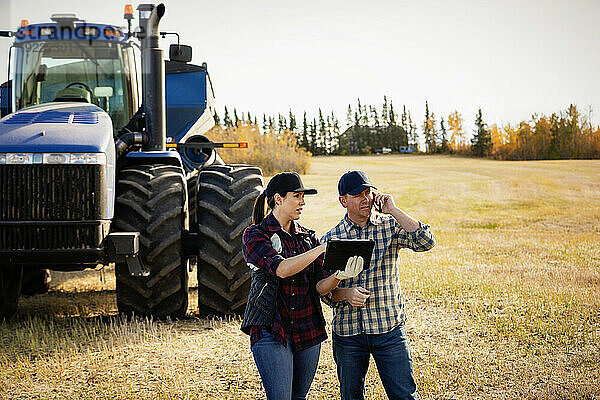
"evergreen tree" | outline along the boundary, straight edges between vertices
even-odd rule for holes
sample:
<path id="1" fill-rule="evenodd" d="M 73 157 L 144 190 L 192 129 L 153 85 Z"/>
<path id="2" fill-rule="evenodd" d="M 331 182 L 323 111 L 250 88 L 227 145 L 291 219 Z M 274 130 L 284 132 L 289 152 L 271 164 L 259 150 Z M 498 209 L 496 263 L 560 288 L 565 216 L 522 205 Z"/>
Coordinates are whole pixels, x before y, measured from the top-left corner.
<path id="1" fill-rule="evenodd" d="M 432 146 L 432 133 L 431 116 L 429 110 L 428 103 L 426 100 L 425 113 L 425 119 L 423 125 L 423 131 L 424 141 L 425 139 L 426 152 L 431 152 Z"/>
<path id="2" fill-rule="evenodd" d="M 408 115 L 405 104 L 404 106 L 403 104 L 403 109 L 401 117 L 400 131 L 400 135 L 398 146 L 408 146 L 409 142 L 409 132 L 410 128 L 408 122 Z"/>
<path id="3" fill-rule="evenodd" d="M 392 101 L 390 101 L 389 116 L 389 125 L 392 126 L 396 126 L 396 114 L 394 110 Z"/>
<path id="4" fill-rule="evenodd" d="M 340 129 L 339 122 L 335 116 L 333 111 L 331 115 L 332 127 L 331 126 L 332 131 L 333 145 L 332 152 L 335 154 L 339 154 L 339 149 L 340 145 L 339 143 L 340 133 Z"/>
<path id="5" fill-rule="evenodd" d="M 342 133 L 338 133 L 336 154 L 350 154 L 350 146 L 351 138 L 353 134 L 354 127 L 353 122 L 353 110 L 349 104 L 346 115 L 346 130 Z"/>
<path id="6" fill-rule="evenodd" d="M 393 107 L 393 103 L 394 102 L 390 101 L 389 110 L 389 128 L 387 133 L 386 142 L 386 146 L 394 149 L 398 148 L 400 140 L 400 132 L 397 125 L 397 116 Z"/>
<path id="7" fill-rule="evenodd" d="M 234 108 L 234 122 L 236 127 L 238 126 L 239 120 L 237 113 L 236 108 Z"/>
<path id="8" fill-rule="evenodd" d="M 309 143 L 311 153 L 315 154 L 319 154 L 318 151 L 319 147 L 318 145 L 318 141 L 317 124 L 315 119 L 314 118 L 312 122 L 310 125 L 310 132 L 309 137 L 310 145 Z"/>
<path id="9" fill-rule="evenodd" d="M 228 111 L 227 107 L 225 105 L 224 110 L 224 117 L 223 121 L 225 128 L 230 127 L 233 125 L 230 117 Z"/>
<path id="10" fill-rule="evenodd" d="M 411 146 L 415 152 L 419 152 L 419 137 L 417 127 L 415 123 L 413 123 L 412 118 L 410 114 L 410 112 L 408 112 L 409 139 L 409 146 Z"/>
<path id="11" fill-rule="evenodd" d="M 304 111 L 303 119 L 302 134 L 302 142 L 301 146 L 308 150 L 309 150 L 308 127 L 306 115 L 306 111 Z"/>
<path id="12" fill-rule="evenodd" d="M 349 103 L 346 117 L 347 119 L 347 127 L 348 129 L 352 127 L 354 125 L 353 112 L 353 111 L 350 104 Z"/>
<path id="13" fill-rule="evenodd" d="M 352 130 L 351 141 L 351 154 L 359 154 L 361 147 L 362 149 L 363 128 L 361 125 L 361 118 L 359 112 L 355 110 L 354 116 L 355 124 Z"/>
<path id="14" fill-rule="evenodd" d="M 278 133 L 282 133 L 283 131 L 287 129 L 287 122 L 285 118 L 282 114 L 278 114 Z"/>
<path id="15" fill-rule="evenodd" d="M 432 111 L 430 117 L 430 139 L 428 143 L 427 144 L 427 148 L 428 146 L 427 152 L 432 153 L 437 153 L 438 151 L 438 135 L 436 127 L 436 122 L 435 115 Z"/>
<path id="16" fill-rule="evenodd" d="M 331 117 L 329 114 L 326 119 L 326 132 L 327 150 L 327 154 L 331 154 L 333 153 L 334 143 L 334 139 L 332 129 L 332 124 Z"/>
<path id="17" fill-rule="evenodd" d="M 389 114 L 387 97 L 384 94 L 384 101 L 382 109 L 382 121 L 385 123 L 383 124 L 389 125 Z"/>
<path id="18" fill-rule="evenodd" d="M 355 125 L 359 126 L 362 125 L 363 120 L 362 113 L 362 107 L 359 97 L 357 100 L 358 105 L 357 106 L 357 112 L 355 112 Z"/>
<path id="19" fill-rule="evenodd" d="M 565 153 L 563 158 L 579 158 L 578 151 L 578 145 L 577 140 L 579 136 L 578 134 L 581 133 L 580 124 L 580 114 L 575 105 L 571 104 L 566 111 L 565 119 L 566 121 L 566 127 L 564 138 Z"/>
<path id="20" fill-rule="evenodd" d="M 275 132 L 275 120 L 273 116 L 269 116 L 268 119 L 268 126 L 269 130 L 271 133 Z"/>
<path id="21" fill-rule="evenodd" d="M 451 152 L 450 143 L 449 145 L 448 137 L 443 118 L 441 118 L 440 125 L 440 132 L 441 140 L 440 151 L 445 154 Z"/>
<path id="22" fill-rule="evenodd" d="M 326 154 L 326 127 L 324 119 L 322 113 L 321 109 L 319 107 L 318 122 L 316 128 L 316 137 L 315 150 L 316 154 Z"/>
<path id="23" fill-rule="evenodd" d="M 216 110 L 215 108 L 213 117 L 214 119 L 215 125 L 220 125 L 220 119 Z"/>
<path id="24" fill-rule="evenodd" d="M 266 115 L 264 113 L 263 116 L 263 124 L 262 129 L 263 127 L 263 132 L 267 132 L 269 127 Z"/>
<path id="25" fill-rule="evenodd" d="M 490 154 L 492 149 L 491 136 L 489 129 L 487 128 L 487 124 L 483 121 L 481 108 L 479 109 L 477 114 L 475 123 L 476 127 L 475 136 L 471 139 L 472 144 L 471 149 L 474 155 L 481 157 L 486 156 Z"/>
<path id="26" fill-rule="evenodd" d="M 291 131 L 295 131 L 297 127 L 296 119 L 290 108 L 289 113 L 289 124 L 288 129 Z"/>
<path id="27" fill-rule="evenodd" d="M 366 127 L 370 125 L 369 118 L 369 114 L 368 114 L 366 105 L 363 105 L 361 110 L 362 124 L 362 125 Z"/>
<path id="28" fill-rule="evenodd" d="M 318 140 L 319 152 L 321 154 L 327 154 L 329 145 L 328 140 L 329 140 L 328 135 L 326 124 L 322 112 L 321 108 L 319 108 L 318 119 L 318 132 L 319 142 Z"/>
<path id="29" fill-rule="evenodd" d="M 371 118 L 375 127 L 380 127 L 380 122 L 376 107 L 372 106 L 370 106 Z"/>
<path id="30" fill-rule="evenodd" d="M 551 117 L 550 124 L 551 124 L 550 133 L 551 137 L 550 142 L 549 159 L 558 159 L 560 156 L 560 135 L 559 118 L 557 114 L 553 113 Z"/>
<path id="31" fill-rule="evenodd" d="M 381 128 L 379 119 L 377 111 L 375 106 L 369 105 L 369 115 L 370 125 L 369 123 L 370 128 L 369 130 L 371 134 L 369 136 L 370 138 L 369 143 L 370 147 L 379 147 L 383 146 L 383 139 L 385 136 L 384 130 Z"/>

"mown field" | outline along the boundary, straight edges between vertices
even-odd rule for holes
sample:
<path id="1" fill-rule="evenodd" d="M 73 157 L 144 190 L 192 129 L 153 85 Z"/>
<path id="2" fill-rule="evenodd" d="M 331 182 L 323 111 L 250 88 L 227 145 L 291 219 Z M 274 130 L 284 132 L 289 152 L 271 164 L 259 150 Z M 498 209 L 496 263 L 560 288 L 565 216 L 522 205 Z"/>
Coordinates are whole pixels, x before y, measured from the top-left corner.
<path id="1" fill-rule="evenodd" d="M 600 161 L 503 162 L 463 158 L 390 155 L 386 156 L 314 158 L 304 184 L 319 188 L 318 196 L 309 197 L 301 223 L 323 233 L 344 214 L 337 201 L 336 185 L 340 174 L 350 169 L 364 169 L 381 191 L 391 193 L 401 208 L 432 227 L 438 242 L 432 251 L 418 254 L 406 250 L 401 253 L 401 278 L 409 316 L 407 326 L 421 399 L 521 398 L 558 399 L 600 399 Z M 249 339 L 239 331 L 239 320 L 209 320 L 197 318 L 195 279 L 191 277 L 189 318 L 182 321 L 123 321 L 117 318 L 112 269 L 74 274 L 55 273 L 51 293 L 22 299 L 16 319 L 0 325 L 0 399 L 70 399 L 135 398 L 168 399 L 262 399 L 260 380 L 249 349 Z M 330 339 L 323 346 L 320 364 L 309 399 L 339 399 Z M 386 399 L 373 363 L 368 374 L 367 398 Z"/>

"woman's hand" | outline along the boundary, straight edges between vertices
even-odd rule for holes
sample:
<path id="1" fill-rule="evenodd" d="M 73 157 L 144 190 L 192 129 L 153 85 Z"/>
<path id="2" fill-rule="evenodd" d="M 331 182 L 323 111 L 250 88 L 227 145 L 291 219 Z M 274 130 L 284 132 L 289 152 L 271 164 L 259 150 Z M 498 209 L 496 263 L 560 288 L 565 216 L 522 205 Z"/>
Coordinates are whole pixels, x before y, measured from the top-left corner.
<path id="1" fill-rule="evenodd" d="M 279 254 L 281 254 L 283 249 L 282 246 L 281 240 L 278 234 L 273 234 L 271 237 L 271 242 L 274 250 Z"/>
<path id="2" fill-rule="evenodd" d="M 364 260 L 362 256 L 353 256 L 348 259 L 345 269 L 342 271 L 339 270 L 334 273 L 335 278 L 340 280 L 352 278 L 357 276 L 363 270 Z"/>
<path id="3" fill-rule="evenodd" d="M 327 248 L 327 242 L 325 242 L 316 247 L 320 249 L 321 253 L 325 253 Z"/>
<path id="4" fill-rule="evenodd" d="M 305 268 L 323 253 L 326 249 L 326 242 L 303 253 L 282 260 L 276 270 L 276 274 L 278 277 L 285 278 L 293 275 L 301 271 Z"/>

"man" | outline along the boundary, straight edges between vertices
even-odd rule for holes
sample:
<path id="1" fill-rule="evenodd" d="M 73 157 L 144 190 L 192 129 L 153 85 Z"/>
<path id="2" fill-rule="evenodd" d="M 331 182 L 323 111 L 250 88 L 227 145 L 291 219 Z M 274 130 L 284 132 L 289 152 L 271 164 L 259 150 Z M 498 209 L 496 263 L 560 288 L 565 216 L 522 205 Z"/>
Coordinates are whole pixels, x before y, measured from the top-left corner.
<path id="1" fill-rule="evenodd" d="M 334 307 L 333 329 L 333 350 L 339 379 L 342 400 L 364 399 L 364 386 L 370 355 L 374 357 L 380 377 L 389 399 L 413 399 L 417 397 L 411 355 L 404 327 L 405 317 L 399 278 L 398 254 L 401 248 L 408 248 L 418 252 L 430 250 L 435 244 L 435 238 L 428 226 L 413 218 L 397 207 L 391 195 L 375 193 L 366 173 L 359 171 L 349 171 L 342 176 L 338 184 L 339 200 L 347 212 L 344 218 L 322 238 L 321 242 L 334 238 L 343 239 L 373 239 L 375 243 L 370 266 L 355 278 L 344 280 L 329 297 L 324 297 L 326 303 Z M 374 205 L 380 213 L 372 213 Z"/>

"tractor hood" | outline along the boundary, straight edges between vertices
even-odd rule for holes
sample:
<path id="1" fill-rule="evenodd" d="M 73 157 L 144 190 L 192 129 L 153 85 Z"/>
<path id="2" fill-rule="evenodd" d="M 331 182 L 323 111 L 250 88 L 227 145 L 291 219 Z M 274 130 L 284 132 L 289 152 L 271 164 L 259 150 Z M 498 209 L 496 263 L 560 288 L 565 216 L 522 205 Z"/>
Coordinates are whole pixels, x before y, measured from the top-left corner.
<path id="1" fill-rule="evenodd" d="M 110 153 L 114 152 L 114 146 L 112 122 L 108 114 L 94 104 L 70 103 L 50 103 L 30 107 L 8 115 L 0 120 L 0 152 L 30 153 L 47 152 L 97 152 Z"/>

